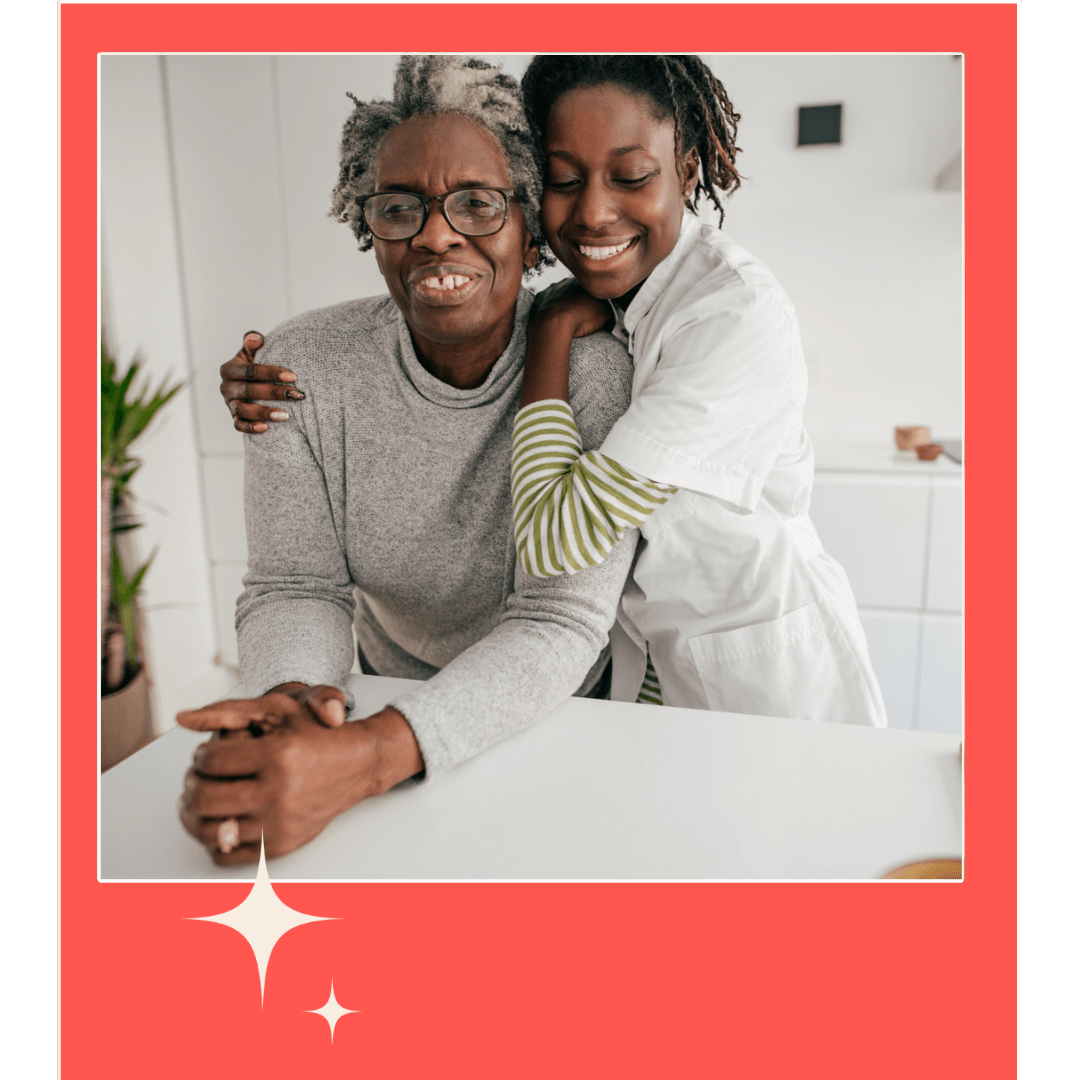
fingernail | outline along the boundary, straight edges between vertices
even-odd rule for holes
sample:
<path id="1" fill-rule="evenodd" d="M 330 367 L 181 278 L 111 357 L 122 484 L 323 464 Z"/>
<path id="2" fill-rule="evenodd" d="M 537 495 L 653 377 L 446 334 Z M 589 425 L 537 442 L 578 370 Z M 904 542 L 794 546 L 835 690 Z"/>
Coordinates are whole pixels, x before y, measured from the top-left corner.
<path id="1" fill-rule="evenodd" d="M 283 372 L 280 377 L 280 381 L 285 382 L 293 382 L 297 380 L 297 376 L 291 372 Z"/>
<path id="2" fill-rule="evenodd" d="M 244 340 L 245 346 L 249 343 L 256 344 L 261 344 L 263 339 L 260 334 L 254 332 L 250 332 L 244 336 Z"/>
<path id="3" fill-rule="evenodd" d="M 283 421 L 289 419 L 288 413 L 281 410 L 274 410 L 269 414 L 271 419 L 275 421 Z"/>
<path id="4" fill-rule="evenodd" d="M 286 391 L 286 398 L 293 400 L 303 400 L 305 396 L 302 392 L 294 389 L 290 389 Z"/>
<path id="5" fill-rule="evenodd" d="M 332 720 L 338 723 L 344 723 L 345 717 L 345 709 L 343 703 L 335 699 L 332 699 L 326 702 L 326 709 L 329 716 Z"/>

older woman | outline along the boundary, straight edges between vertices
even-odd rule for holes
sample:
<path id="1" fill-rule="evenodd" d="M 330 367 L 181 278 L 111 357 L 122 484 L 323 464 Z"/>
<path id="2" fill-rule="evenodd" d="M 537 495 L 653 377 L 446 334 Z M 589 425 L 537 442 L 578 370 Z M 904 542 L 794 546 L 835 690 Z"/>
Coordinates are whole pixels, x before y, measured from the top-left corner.
<path id="1" fill-rule="evenodd" d="M 607 636 L 637 539 L 634 532 L 604 564 L 568 578 L 531 579 L 518 570 L 511 525 L 510 454 L 532 298 L 521 278 L 543 258 L 538 217 L 540 173 L 515 82 L 482 61 L 425 56 L 401 61 L 391 102 L 358 103 L 345 126 L 334 211 L 375 254 L 390 293 L 294 317 L 269 336 L 262 360 L 295 371 L 306 397 L 290 406 L 291 421 L 247 441 L 245 499 L 250 564 L 236 618 L 242 675 L 253 699 L 222 703 L 178 717 L 186 727 L 231 732 L 198 748 L 181 803 L 182 821 L 222 865 L 254 860 L 263 834 L 268 856 L 283 854 L 310 840 L 339 812 L 412 776 L 438 774 L 542 716 L 569 694 L 597 694 L 607 663 Z M 570 394 L 586 448 L 597 447 L 628 403 L 632 367 L 623 347 L 604 333 L 574 342 Z M 354 621 L 365 672 L 426 680 L 372 716 L 344 725 L 345 684 L 353 662 L 354 586 L 361 597 Z"/>

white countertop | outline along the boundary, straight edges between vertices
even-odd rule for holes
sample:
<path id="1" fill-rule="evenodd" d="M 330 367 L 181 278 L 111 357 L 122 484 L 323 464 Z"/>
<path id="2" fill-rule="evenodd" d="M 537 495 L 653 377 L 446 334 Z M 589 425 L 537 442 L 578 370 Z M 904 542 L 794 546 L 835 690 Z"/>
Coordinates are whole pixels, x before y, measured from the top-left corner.
<path id="1" fill-rule="evenodd" d="M 815 472 L 862 472 L 901 475 L 962 476 L 964 468 L 942 453 L 933 461 L 921 461 L 914 451 L 901 451 L 890 441 L 883 439 L 877 442 L 832 439 L 824 437 L 812 437 L 815 457 Z"/>
<path id="2" fill-rule="evenodd" d="M 961 855 L 961 768 L 958 737 L 572 698 L 536 724 L 430 783 L 405 785 L 341 814 L 308 846 L 268 864 L 273 880 L 598 879 L 871 879 L 912 860 Z M 101 880 L 218 880 L 254 878 L 255 867 L 219 868 L 181 826 L 174 807 L 193 751 L 206 736 L 176 728 L 101 777 Z M 371 714 L 402 691 L 407 681 L 352 675 L 358 716 Z"/>

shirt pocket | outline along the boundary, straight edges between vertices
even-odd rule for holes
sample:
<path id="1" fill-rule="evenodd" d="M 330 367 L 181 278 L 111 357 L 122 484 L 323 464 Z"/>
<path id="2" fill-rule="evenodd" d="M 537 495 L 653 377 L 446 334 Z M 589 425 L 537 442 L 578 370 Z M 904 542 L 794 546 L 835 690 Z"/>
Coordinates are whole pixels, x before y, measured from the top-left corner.
<path id="1" fill-rule="evenodd" d="M 710 709 L 718 711 L 820 721 L 849 722 L 847 702 L 837 663 L 817 603 L 812 602 L 776 619 L 736 629 L 708 634 L 690 639 L 689 646 Z"/>

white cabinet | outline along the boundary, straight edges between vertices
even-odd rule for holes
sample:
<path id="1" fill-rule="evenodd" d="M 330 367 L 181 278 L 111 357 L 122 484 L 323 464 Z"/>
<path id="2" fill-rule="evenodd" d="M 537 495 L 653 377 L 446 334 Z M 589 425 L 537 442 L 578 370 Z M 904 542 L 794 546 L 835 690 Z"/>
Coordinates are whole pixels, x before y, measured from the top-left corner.
<path id="1" fill-rule="evenodd" d="M 918 698 L 916 723 L 919 730 L 962 734 L 963 700 L 963 638 L 961 617 L 945 615 L 927 615 L 923 617 Z"/>
<path id="2" fill-rule="evenodd" d="M 873 665 L 880 684 L 890 727 L 961 734 L 963 721 L 963 627 L 963 487 L 961 471 L 951 464 L 917 463 L 913 456 L 887 455 L 878 450 L 863 456 L 849 448 L 842 464 L 818 469 L 810 513 L 826 551 L 845 567 L 856 598 Z"/>
<path id="3" fill-rule="evenodd" d="M 931 516 L 926 599 L 925 606 L 928 610 L 961 613 L 963 606 L 963 498 L 962 481 L 958 478 L 934 477 L 931 490 Z"/>
<path id="4" fill-rule="evenodd" d="M 923 603 L 926 537 L 930 508 L 930 489 L 926 477 L 858 475 L 822 473 L 816 476 L 810 513 L 826 551 L 844 566 L 859 604 L 894 609 L 920 610 Z"/>
<path id="5" fill-rule="evenodd" d="M 860 610 L 860 619 L 866 636 L 871 662 L 882 692 L 889 728 L 911 729 L 915 723 L 915 710 L 917 697 L 921 616 L 915 613 Z"/>

